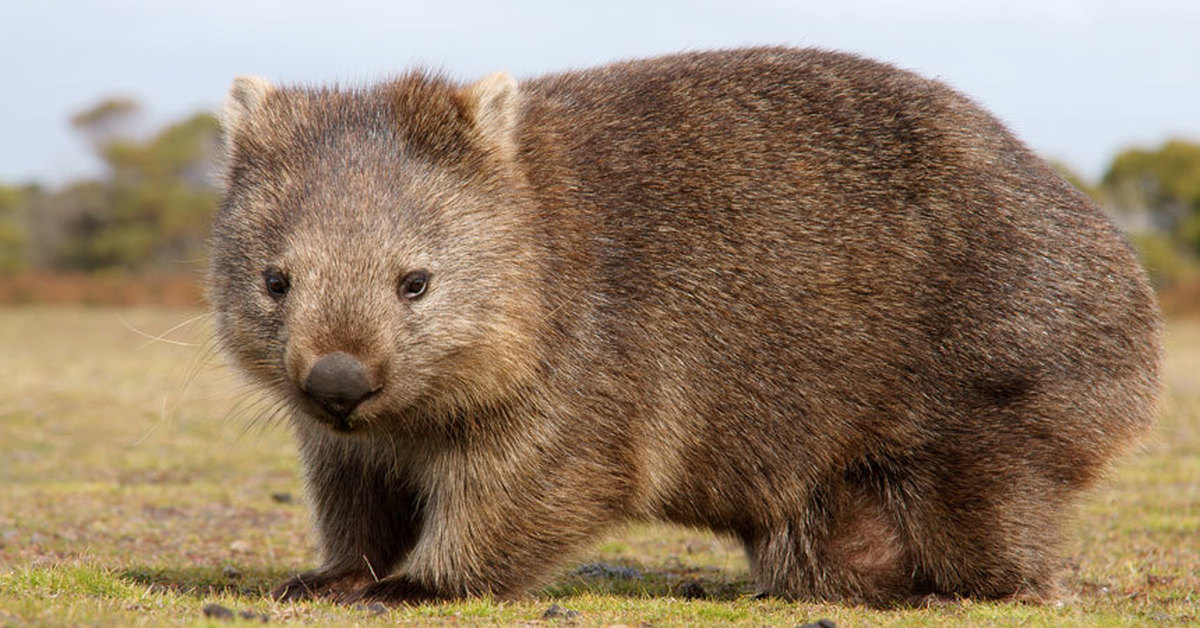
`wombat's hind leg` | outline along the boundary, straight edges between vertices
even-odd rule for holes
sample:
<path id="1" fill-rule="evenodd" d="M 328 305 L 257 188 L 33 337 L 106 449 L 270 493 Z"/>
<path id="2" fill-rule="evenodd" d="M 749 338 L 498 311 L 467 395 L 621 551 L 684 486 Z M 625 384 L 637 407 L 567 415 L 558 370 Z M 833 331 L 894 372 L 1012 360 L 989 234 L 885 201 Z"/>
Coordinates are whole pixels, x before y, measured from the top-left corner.
<path id="1" fill-rule="evenodd" d="M 755 579 L 769 594 L 790 599 L 860 602 L 875 605 L 889 605 L 906 600 L 918 587 L 914 581 L 912 555 L 901 529 L 885 509 L 881 500 L 869 486 L 850 480 L 820 489 L 810 502 L 808 510 L 787 523 L 744 539 Z"/>
<path id="2" fill-rule="evenodd" d="M 931 585 L 925 592 L 963 597 L 1040 603 L 1055 599 L 1057 591 L 1053 577 L 1058 520 L 1061 516 L 1071 487 L 1041 476 L 1038 469 L 1013 444 L 1010 451 L 1000 451 L 1002 446 L 990 443 L 984 452 L 967 453 L 940 443 L 929 459 L 941 461 L 940 465 L 913 466 L 910 497 L 900 510 L 921 577 Z"/>

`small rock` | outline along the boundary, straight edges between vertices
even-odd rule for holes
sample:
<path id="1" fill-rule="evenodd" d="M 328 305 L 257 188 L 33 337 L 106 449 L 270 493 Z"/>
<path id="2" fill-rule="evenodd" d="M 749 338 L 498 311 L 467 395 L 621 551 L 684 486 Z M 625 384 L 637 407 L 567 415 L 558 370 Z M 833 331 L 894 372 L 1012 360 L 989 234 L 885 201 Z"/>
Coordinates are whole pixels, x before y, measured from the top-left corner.
<path id="1" fill-rule="evenodd" d="M 245 620 L 257 620 L 263 623 L 267 623 L 269 620 L 268 615 L 256 613 L 248 610 L 244 610 L 238 613 L 239 617 Z"/>
<path id="2" fill-rule="evenodd" d="M 203 606 L 203 612 L 206 617 L 226 621 L 234 619 L 234 613 L 231 609 L 215 603 L 210 603 Z"/>
<path id="3" fill-rule="evenodd" d="M 552 604 L 542 615 L 542 620 L 561 619 L 574 619 L 579 617 L 580 613 L 577 611 L 563 608 L 556 604 Z"/>
<path id="4" fill-rule="evenodd" d="M 295 502 L 293 495 L 287 492 L 273 492 L 270 496 L 274 502 L 284 504 L 291 504 Z"/>
<path id="5" fill-rule="evenodd" d="M 676 597 L 692 600 L 693 599 L 703 599 L 709 597 L 702 585 L 695 581 L 685 581 L 677 586 L 674 593 Z"/>
<path id="6" fill-rule="evenodd" d="M 815 622 L 802 624 L 799 628 L 836 628 L 836 624 L 831 619 L 823 618 Z"/>
<path id="7" fill-rule="evenodd" d="M 225 565 L 222 569 L 222 575 L 227 579 L 240 579 L 242 575 L 240 571 L 236 568 L 231 565 Z"/>
<path id="8" fill-rule="evenodd" d="M 355 605 L 353 609 L 364 612 L 369 612 L 375 615 L 381 615 L 386 614 L 389 610 L 387 606 L 379 602 L 374 602 L 368 605 L 360 604 Z"/>

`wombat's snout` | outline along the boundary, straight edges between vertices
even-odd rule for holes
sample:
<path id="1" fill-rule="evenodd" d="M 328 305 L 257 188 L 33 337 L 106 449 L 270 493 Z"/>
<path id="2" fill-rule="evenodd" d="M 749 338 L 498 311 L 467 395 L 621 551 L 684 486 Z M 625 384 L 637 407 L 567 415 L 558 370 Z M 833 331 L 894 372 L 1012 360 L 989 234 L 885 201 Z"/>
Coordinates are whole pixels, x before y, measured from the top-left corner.
<path id="1" fill-rule="evenodd" d="M 312 367 L 305 381 L 303 388 L 305 394 L 337 419 L 344 419 L 364 400 L 374 392 L 364 365 L 352 355 L 340 351 L 328 354 L 320 358 Z"/>

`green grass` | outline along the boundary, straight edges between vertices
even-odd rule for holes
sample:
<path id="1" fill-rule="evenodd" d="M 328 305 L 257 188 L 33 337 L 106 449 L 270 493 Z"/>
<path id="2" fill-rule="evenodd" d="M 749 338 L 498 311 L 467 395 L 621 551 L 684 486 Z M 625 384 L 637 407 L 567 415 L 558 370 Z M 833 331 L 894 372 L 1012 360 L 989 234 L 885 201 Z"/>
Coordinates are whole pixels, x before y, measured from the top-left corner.
<path id="1" fill-rule="evenodd" d="M 791 626 L 825 617 L 844 625 L 1174 625 L 1200 622 L 1200 322 L 1179 322 L 1169 327 L 1166 399 L 1158 433 L 1083 503 L 1070 533 L 1063 559 L 1061 603 L 1040 606 L 967 602 L 938 608 L 885 611 L 754 599 L 744 558 L 734 543 L 695 531 L 663 526 L 633 526 L 602 540 L 565 568 L 547 587 L 515 602 L 478 600 L 395 609 L 384 613 L 323 603 L 278 604 L 263 597 L 270 585 L 316 564 L 291 441 L 283 425 L 261 425 L 254 420 L 262 405 L 237 403 L 243 389 L 207 348 L 149 340 L 193 316 L 181 312 L 136 310 L 0 309 L 0 618 L 0 625 L 229 625 L 203 615 L 206 603 L 268 616 L 272 623 L 371 625 L 402 623 L 625 625 L 729 624 Z M 591 578 L 572 573 L 582 561 L 637 568 L 641 579 Z M 203 317 L 169 333 L 166 339 L 204 345 L 209 331 Z M 674 594 L 684 582 L 700 583 L 709 598 L 689 601 Z M 551 603 L 581 613 L 575 620 L 540 620 Z"/>

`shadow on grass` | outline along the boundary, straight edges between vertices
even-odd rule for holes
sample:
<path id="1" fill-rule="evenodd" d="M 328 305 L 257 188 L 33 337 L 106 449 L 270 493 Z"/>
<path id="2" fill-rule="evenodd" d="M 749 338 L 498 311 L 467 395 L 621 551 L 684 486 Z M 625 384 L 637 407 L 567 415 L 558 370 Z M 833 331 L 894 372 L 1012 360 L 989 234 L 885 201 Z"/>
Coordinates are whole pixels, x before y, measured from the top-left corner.
<path id="1" fill-rule="evenodd" d="M 549 585 L 532 592 L 537 598 L 550 599 L 587 595 L 650 598 L 674 597 L 730 601 L 755 594 L 754 585 L 743 573 L 740 577 L 721 569 L 684 567 L 647 569 L 636 564 L 585 563 L 553 579 Z M 238 595 L 248 597 L 266 597 L 272 588 L 303 569 L 287 570 L 274 568 L 186 567 L 164 567 L 134 566 L 118 573 L 121 579 L 156 592 L 166 592 L 206 599 L 216 595 Z"/>
<path id="2" fill-rule="evenodd" d="M 677 564 L 669 566 L 657 565 L 651 568 L 631 563 L 586 563 L 558 576 L 551 584 L 537 592 L 540 597 L 553 598 L 581 595 L 604 595 L 643 598 L 669 597 L 729 601 L 756 594 L 754 585 L 744 573 L 735 573 L 712 567 L 700 568 Z"/>
<path id="3" fill-rule="evenodd" d="M 157 567 L 136 566 L 122 570 L 119 574 L 120 578 L 136 585 L 143 586 L 154 592 L 164 592 L 201 598 L 207 598 L 217 595 L 238 595 L 248 597 L 266 597 L 272 586 L 290 577 L 289 573 L 278 569 L 234 569 L 227 567 Z"/>

